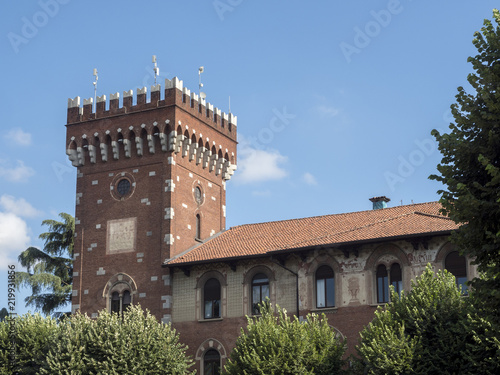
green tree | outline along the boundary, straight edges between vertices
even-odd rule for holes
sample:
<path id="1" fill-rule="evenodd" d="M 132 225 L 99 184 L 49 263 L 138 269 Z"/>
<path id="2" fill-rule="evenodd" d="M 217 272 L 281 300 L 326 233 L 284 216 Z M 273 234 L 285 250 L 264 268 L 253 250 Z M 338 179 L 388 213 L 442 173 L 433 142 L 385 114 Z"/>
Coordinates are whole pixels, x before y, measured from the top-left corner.
<path id="1" fill-rule="evenodd" d="M 235 375 L 250 374 L 264 374 L 268 375 L 279 374 L 340 374 L 344 363 L 342 357 L 346 349 L 344 341 L 337 338 L 335 332 L 328 324 L 326 317 L 313 314 L 308 315 L 306 322 L 300 322 L 297 317 L 292 318 L 288 317 L 285 310 L 277 307 L 277 314 L 273 314 L 273 309 L 271 303 L 265 303 L 260 306 L 261 317 L 248 317 L 248 324 L 246 331 L 242 328 L 240 335 L 225 367 L 226 373 Z"/>
<path id="2" fill-rule="evenodd" d="M 379 307 L 375 313 L 375 318 L 361 333 L 361 342 L 356 348 L 360 358 L 355 365 L 356 373 L 364 374 L 500 374 L 500 366 L 498 362 L 499 342 L 484 340 L 489 334 L 491 324 L 478 316 L 468 297 L 463 297 L 456 285 L 454 276 L 446 271 L 439 271 L 436 276 L 429 264 L 422 275 L 412 282 L 411 291 L 400 296 L 391 289 L 391 302 L 383 308 Z"/>
<path id="3" fill-rule="evenodd" d="M 484 302 L 479 306 L 485 310 L 496 325 L 500 325 L 500 12 L 494 8 L 493 15 L 496 26 L 487 18 L 480 32 L 474 34 L 473 43 L 477 50 L 477 56 L 467 58 L 472 65 L 473 73 L 469 74 L 467 79 L 472 89 L 472 93 L 467 93 L 463 87 L 459 87 L 456 97 L 456 103 L 451 106 L 454 122 L 450 124 L 451 131 L 447 134 L 441 134 L 433 129 L 433 134 L 439 144 L 439 149 L 443 156 L 441 163 L 436 167 L 441 175 L 433 175 L 429 177 L 446 185 L 446 190 L 440 190 L 442 204 L 447 215 L 457 223 L 461 225 L 459 230 L 452 235 L 452 240 L 462 252 L 472 257 L 483 277 L 474 279 L 471 284 L 476 291 L 476 296 Z"/>
<path id="4" fill-rule="evenodd" d="M 179 343 L 178 336 L 171 326 L 160 323 L 149 312 L 145 312 L 138 306 L 131 306 L 123 315 L 113 314 L 104 311 L 95 319 L 91 319 L 85 315 L 78 314 L 70 316 L 63 320 L 28 314 L 19 317 L 12 321 L 8 319 L 0 324 L 0 375 L 15 374 L 86 374 L 91 375 L 104 374 L 108 375 L 157 374 L 188 374 L 193 361 L 185 354 L 187 347 Z M 13 348 L 16 356 L 9 357 Z"/>
<path id="5" fill-rule="evenodd" d="M 48 317 L 44 317 L 38 314 L 33 315 L 29 314 L 25 314 L 12 320 L 9 318 L 0 323 L 0 375 L 13 374 L 38 374 L 50 349 L 55 345 L 56 334 L 58 330 L 57 320 Z M 9 358 L 12 349 L 14 350 L 15 356 Z"/>
<path id="6" fill-rule="evenodd" d="M 25 286 L 31 288 L 33 294 L 25 299 L 26 306 L 32 305 L 39 309 L 45 314 L 49 314 L 71 301 L 75 223 L 73 216 L 61 212 L 62 221 L 50 220 L 44 220 L 41 224 L 49 227 L 49 231 L 42 234 L 38 237 L 44 241 L 44 250 L 34 247 L 30 247 L 21 253 L 18 259 L 21 265 L 27 268 L 27 272 L 16 272 L 18 287 Z"/>
<path id="7" fill-rule="evenodd" d="M 96 319 L 91 319 L 87 316 L 79 313 L 64 320 L 60 323 L 56 341 L 46 358 L 46 362 L 40 374 L 104 374 L 108 375 L 147 374 L 188 374 L 193 361 L 185 354 L 187 347 L 179 343 L 178 335 L 170 326 L 160 323 L 148 311 L 144 312 L 139 305 L 131 307 L 121 315 L 103 310 Z"/>

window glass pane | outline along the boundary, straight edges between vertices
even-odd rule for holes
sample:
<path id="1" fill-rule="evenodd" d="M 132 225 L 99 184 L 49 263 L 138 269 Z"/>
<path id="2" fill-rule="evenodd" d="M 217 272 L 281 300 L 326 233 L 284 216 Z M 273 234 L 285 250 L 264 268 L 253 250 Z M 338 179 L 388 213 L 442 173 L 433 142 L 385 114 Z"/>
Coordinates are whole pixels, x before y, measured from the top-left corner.
<path id="1" fill-rule="evenodd" d="M 258 303 L 260 303 L 261 299 L 260 290 L 260 286 L 254 286 L 252 289 L 252 311 L 254 315 L 257 314 L 259 314 Z"/>
<path id="2" fill-rule="evenodd" d="M 391 267 L 390 276 L 391 282 L 401 281 L 402 279 L 402 274 L 400 265 L 398 263 L 394 263 Z"/>
<path id="3" fill-rule="evenodd" d="M 326 303 L 325 298 L 325 280 L 323 279 L 318 279 L 317 282 L 317 307 L 320 308 L 327 306 L 324 304 Z"/>
<path id="4" fill-rule="evenodd" d="M 450 272 L 457 277 L 467 277 L 466 270 L 466 261 L 465 257 L 460 255 L 457 251 L 453 251 L 448 254 L 445 260 L 445 268 Z"/>
<path id="5" fill-rule="evenodd" d="M 383 278 L 384 286 L 384 302 L 388 302 L 389 300 L 389 289 L 388 278 L 387 276 Z"/>
<path id="6" fill-rule="evenodd" d="M 468 293 L 468 286 L 466 285 L 467 279 L 467 277 L 456 277 L 456 282 L 459 287 L 461 286 L 462 294 L 467 295 Z"/>
<path id="7" fill-rule="evenodd" d="M 204 298 L 205 300 L 209 300 L 220 299 L 220 284 L 218 280 L 214 278 L 210 278 L 205 284 L 204 289 Z"/>
<path id="8" fill-rule="evenodd" d="M 120 300 L 118 292 L 114 292 L 112 293 L 111 304 L 111 312 L 120 312 Z"/>
<path id="9" fill-rule="evenodd" d="M 124 291 L 123 296 L 123 304 L 130 304 L 131 302 L 131 296 L 129 291 Z"/>
<path id="10" fill-rule="evenodd" d="M 457 286 L 462 286 L 462 290 L 463 294 L 468 294 L 467 290 L 467 286 L 464 284 L 467 282 L 467 278 L 466 261 L 465 257 L 460 255 L 458 251 L 453 251 L 448 254 L 445 260 L 445 268 L 451 273 L 455 276 Z"/>
<path id="11" fill-rule="evenodd" d="M 200 239 L 201 237 L 201 220 L 200 215 L 196 215 L 196 238 Z"/>
<path id="12" fill-rule="evenodd" d="M 213 303 L 213 317 L 215 318 L 219 318 L 220 316 L 220 300 L 214 300 Z"/>
<path id="13" fill-rule="evenodd" d="M 335 306 L 335 293 L 334 280 L 333 278 L 329 278 L 327 279 L 326 280 L 326 289 L 327 307 L 331 307 Z"/>
<path id="14" fill-rule="evenodd" d="M 205 301 L 205 312 L 204 316 L 207 320 L 208 319 L 212 318 L 212 302 L 210 299 L 209 301 Z"/>
<path id="15" fill-rule="evenodd" d="M 269 298 L 269 280 L 267 276 L 262 273 L 258 273 L 253 277 L 252 282 L 252 310 L 253 314 L 259 314 L 258 304 L 263 301 L 267 298 Z"/>
<path id="16" fill-rule="evenodd" d="M 123 311 L 127 310 L 131 303 L 131 295 L 129 291 L 124 291 L 122 299 L 122 311 Z"/>
<path id="17" fill-rule="evenodd" d="M 377 302 L 380 303 L 384 303 L 388 302 L 389 289 L 388 288 L 388 280 L 387 276 L 383 277 L 378 277 L 377 280 L 377 294 L 378 298 Z"/>
<path id="18" fill-rule="evenodd" d="M 331 267 L 325 265 L 318 268 L 318 269 L 316 272 L 316 278 L 332 278 L 335 276 Z"/>
<path id="19" fill-rule="evenodd" d="M 402 287 L 402 281 L 393 281 L 392 283 L 391 281 L 391 286 L 392 284 L 395 290 L 395 292 L 396 292 L 400 295 L 401 295 Z"/>
<path id="20" fill-rule="evenodd" d="M 377 303 L 383 303 L 388 302 L 388 279 L 387 270 L 385 266 L 380 264 L 377 268 Z"/>
<path id="21" fill-rule="evenodd" d="M 268 278 L 265 274 L 261 273 L 257 274 L 256 274 L 253 279 L 252 282 L 253 285 L 263 283 L 267 283 L 269 282 Z"/>
<path id="22" fill-rule="evenodd" d="M 396 293 L 400 294 L 402 289 L 402 273 L 400 265 L 396 263 L 394 263 L 391 267 L 390 274 L 390 278 L 391 284 L 394 288 Z"/>
<path id="23" fill-rule="evenodd" d="M 267 297 L 268 299 L 269 297 L 269 285 L 267 284 L 261 286 L 261 301 L 265 301 Z"/>
<path id="24" fill-rule="evenodd" d="M 377 301 L 378 303 L 382 303 L 384 302 L 383 291 L 383 279 L 382 277 L 378 277 L 377 280 Z"/>

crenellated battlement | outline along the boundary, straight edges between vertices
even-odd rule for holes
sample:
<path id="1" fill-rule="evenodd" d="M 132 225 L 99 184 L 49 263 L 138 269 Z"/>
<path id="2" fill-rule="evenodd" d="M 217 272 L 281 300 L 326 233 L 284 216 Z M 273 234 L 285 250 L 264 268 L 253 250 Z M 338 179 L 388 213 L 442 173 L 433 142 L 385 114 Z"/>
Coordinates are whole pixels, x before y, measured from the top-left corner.
<path id="1" fill-rule="evenodd" d="M 72 124 L 130 113 L 136 112 L 174 105 L 176 105 L 212 126 L 217 128 L 222 132 L 235 139 L 237 122 L 237 116 L 231 113 L 225 113 L 205 100 L 201 98 L 195 93 L 183 86 L 183 81 L 175 77 L 170 80 L 165 78 L 165 86 L 163 99 L 161 96 L 161 84 L 151 86 L 151 92 L 148 99 L 147 87 L 139 88 L 136 91 L 136 101 L 134 105 L 133 100 L 133 90 L 123 92 L 122 104 L 120 107 L 120 95 L 118 92 L 110 95 L 109 102 L 106 95 L 98 96 L 94 107 L 93 98 L 83 99 L 83 106 L 81 106 L 81 98 L 78 96 L 73 99 L 68 98 L 67 124 Z"/>
<path id="2" fill-rule="evenodd" d="M 151 86 L 151 92 L 148 99 L 147 87 L 136 89 L 134 105 L 134 90 L 123 91 L 121 107 L 119 93 L 111 94 L 108 100 L 106 95 L 97 96 L 95 106 L 92 98 L 84 99 L 81 107 L 81 98 L 68 99 L 68 125 L 66 152 L 73 165 L 79 167 L 150 155 L 160 154 L 177 155 L 218 175 L 224 180 L 229 180 L 236 169 L 236 130 L 237 118 L 232 114 L 226 114 L 183 86 L 183 82 L 175 77 L 171 80 L 165 79 L 164 97 L 162 98 L 160 84 Z"/>

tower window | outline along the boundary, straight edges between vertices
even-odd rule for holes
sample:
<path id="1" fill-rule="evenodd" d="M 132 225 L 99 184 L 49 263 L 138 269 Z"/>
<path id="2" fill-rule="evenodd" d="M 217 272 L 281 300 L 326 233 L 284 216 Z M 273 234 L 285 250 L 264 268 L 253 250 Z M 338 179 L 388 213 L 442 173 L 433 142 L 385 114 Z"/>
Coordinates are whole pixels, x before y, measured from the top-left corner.
<path id="1" fill-rule="evenodd" d="M 195 199 L 198 204 L 201 204 L 203 200 L 203 195 L 200 187 L 198 186 L 196 186 L 194 190 L 194 195 Z"/>
<path id="2" fill-rule="evenodd" d="M 260 313 L 259 304 L 267 298 L 269 298 L 270 293 L 269 292 L 269 279 L 266 275 L 262 273 L 258 273 L 253 277 L 252 282 L 252 314 L 256 315 Z"/>
<path id="3" fill-rule="evenodd" d="M 196 217 L 196 236 L 195 234 L 196 239 L 201 239 L 201 218 L 199 214 L 197 214 Z"/>
<path id="4" fill-rule="evenodd" d="M 214 278 L 211 278 L 205 283 L 204 288 L 204 318 L 207 319 L 220 318 L 220 310 L 221 290 L 221 286 L 218 280 Z"/>
<path id="5" fill-rule="evenodd" d="M 116 291 L 111 294 L 111 300 L 110 309 L 112 313 L 122 313 L 122 312 L 127 310 L 131 303 L 131 295 L 130 291 L 126 290 L 125 290 L 121 295 L 117 292 Z"/>
<path id="6" fill-rule="evenodd" d="M 317 308 L 334 307 L 335 305 L 335 293 L 334 272 L 330 267 L 325 265 L 318 268 L 316 272 L 316 304 Z"/>
<path id="7" fill-rule="evenodd" d="M 119 195 L 123 197 L 124 196 L 128 194 L 130 192 L 131 184 L 129 180 L 125 178 L 122 178 L 117 184 L 117 191 Z"/>
<path id="8" fill-rule="evenodd" d="M 464 294 L 467 294 L 467 284 L 466 286 L 467 278 L 466 261 L 465 257 L 460 255 L 458 251 L 453 251 L 448 254 L 445 259 L 445 269 L 451 273 L 455 276 L 457 286 L 461 286 Z"/>

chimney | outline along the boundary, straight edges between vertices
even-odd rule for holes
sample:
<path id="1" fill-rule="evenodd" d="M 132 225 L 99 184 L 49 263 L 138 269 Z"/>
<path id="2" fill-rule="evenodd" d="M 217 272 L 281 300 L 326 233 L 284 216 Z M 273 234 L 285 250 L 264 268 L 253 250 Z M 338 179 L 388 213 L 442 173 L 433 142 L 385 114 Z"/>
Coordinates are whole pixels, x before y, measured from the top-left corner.
<path id="1" fill-rule="evenodd" d="M 390 199 L 384 196 L 380 196 L 378 197 L 374 197 L 369 199 L 373 204 L 373 210 L 383 209 L 387 207 L 387 202 L 391 201 L 390 200 Z"/>

